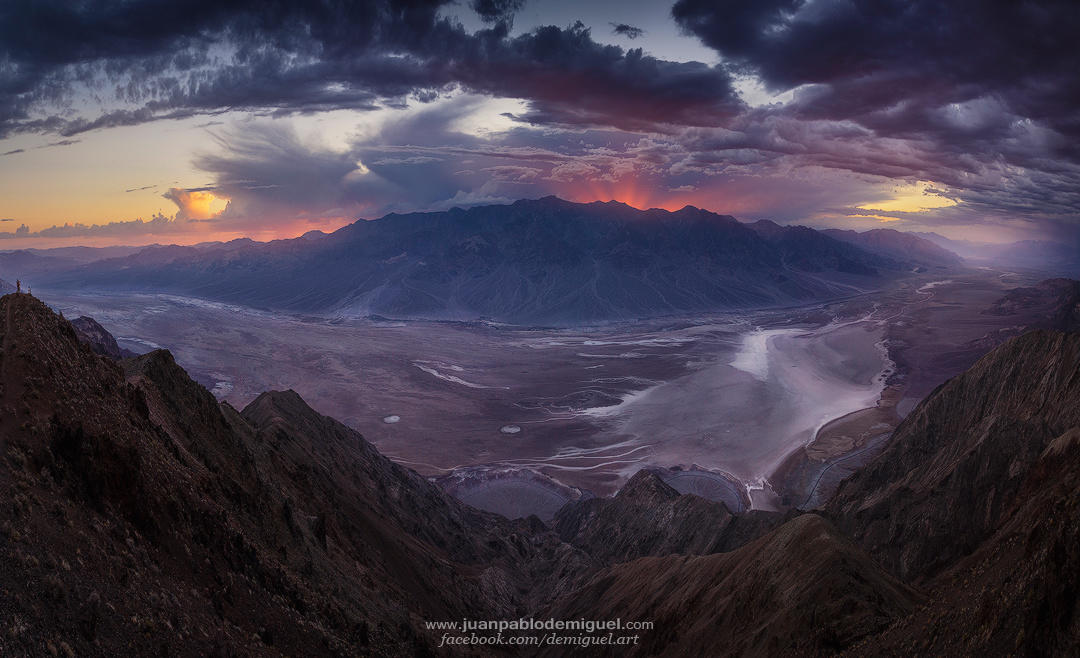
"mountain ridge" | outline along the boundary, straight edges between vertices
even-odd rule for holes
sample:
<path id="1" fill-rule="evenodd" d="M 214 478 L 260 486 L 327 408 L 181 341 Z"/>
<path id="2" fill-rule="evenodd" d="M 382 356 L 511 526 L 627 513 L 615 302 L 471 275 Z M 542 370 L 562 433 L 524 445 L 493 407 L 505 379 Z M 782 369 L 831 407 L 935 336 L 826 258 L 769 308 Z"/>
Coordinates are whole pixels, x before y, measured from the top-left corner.
<path id="1" fill-rule="evenodd" d="M 785 227 L 783 239 L 771 239 L 733 218 L 688 206 L 673 212 L 658 209 L 638 210 L 618 202 L 579 204 L 549 197 L 498 206 L 484 206 L 429 213 L 391 214 L 375 220 L 359 220 L 317 240 L 301 239 L 223 245 L 212 249 L 189 247 L 154 247 L 126 257 L 109 259 L 50 275 L 41 274 L 41 283 L 55 288 L 171 292 L 277 310 L 338 315 L 454 320 L 490 319 L 523 324 L 572 324 L 792 304 L 844 296 L 882 286 L 889 278 L 907 273 L 914 267 L 896 255 L 882 256 L 807 228 Z"/>
<path id="2" fill-rule="evenodd" d="M 892 572 L 906 579 L 927 577 L 971 551 L 996 527 L 1027 472 L 1050 441 L 1071 427 L 1080 425 L 1080 405 L 1070 406 L 1067 402 L 1080 400 L 1080 334 L 1037 329 L 1009 340 L 979 360 L 971 369 L 941 385 L 904 419 L 879 457 L 841 484 L 826 508 L 839 524 Z M 966 542 L 954 541 L 958 532 Z"/>
<path id="3" fill-rule="evenodd" d="M 850 230 L 826 229 L 820 232 L 829 237 L 858 246 L 867 250 L 887 257 L 912 260 L 921 267 L 942 270 L 962 265 L 963 261 L 962 257 L 932 241 L 913 233 L 903 232 L 892 229 L 879 228 L 861 232 Z"/>
<path id="4" fill-rule="evenodd" d="M 243 412 L 219 404 L 162 350 L 119 362 L 100 356 L 78 340 L 71 325 L 28 294 L 0 297 L 0 446 L 0 491 L 15 504 L 2 512 L 0 589 L 25 593 L 20 598 L 0 597 L 0 611 L 15 629 L 0 639 L 0 650 L 21 653 L 64 642 L 79 654 L 158 653 L 205 655 L 242 649 L 257 654 L 352 654 L 366 647 L 377 655 L 412 655 L 430 647 L 414 617 L 457 618 L 469 612 L 505 616 L 524 610 L 534 577 L 545 582 L 543 596 L 557 595 L 585 558 L 545 530 L 467 508 L 416 474 L 383 458 L 353 430 L 315 413 L 294 394 L 267 394 Z"/>

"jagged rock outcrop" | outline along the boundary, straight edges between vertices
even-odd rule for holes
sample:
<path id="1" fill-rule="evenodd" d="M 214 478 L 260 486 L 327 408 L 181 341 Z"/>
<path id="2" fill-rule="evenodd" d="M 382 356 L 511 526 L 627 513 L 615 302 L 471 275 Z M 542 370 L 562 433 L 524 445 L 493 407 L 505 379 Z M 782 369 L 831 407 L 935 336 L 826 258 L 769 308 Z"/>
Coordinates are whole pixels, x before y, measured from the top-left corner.
<path id="1" fill-rule="evenodd" d="M 94 352 L 115 360 L 137 356 L 134 352 L 126 349 L 120 348 L 112 334 L 110 333 L 94 319 L 86 316 L 82 316 L 71 321 L 71 325 L 75 330 L 80 341 L 89 345 Z"/>
<path id="2" fill-rule="evenodd" d="M 783 516 L 777 513 L 755 511 L 736 516 L 731 513 L 723 503 L 711 501 L 691 494 L 680 494 L 652 471 L 644 469 L 637 472 L 615 497 L 595 498 L 566 504 L 556 515 L 553 528 L 563 540 L 579 548 L 605 564 L 628 561 L 639 557 L 675 554 L 707 554 L 732 550 L 769 531 L 783 521 Z"/>
<path id="3" fill-rule="evenodd" d="M 927 603 L 877 637 L 869 637 L 851 649 L 851 655 L 996 655 L 1075 656 L 1080 644 L 1080 601 L 1076 594 L 1080 576 L 1080 427 L 1073 427 L 1052 441 L 1029 470 L 1000 527 L 977 551 L 934 581 Z"/>
<path id="4" fill-rule="evenodd" d="M 970 370 L 940 386 L 903 421 L 880 457 L 843 483 L 826 509 L 835 522 L 895 574 L 908 581 L 930 576 L 974 551 L 1000 524 L 1004 512 L 1013 504 L 1028 471 L 1053 439 L 1080 422 L 1080 334 L 1039 330 L 1011 339 L 977 362 Z"/>

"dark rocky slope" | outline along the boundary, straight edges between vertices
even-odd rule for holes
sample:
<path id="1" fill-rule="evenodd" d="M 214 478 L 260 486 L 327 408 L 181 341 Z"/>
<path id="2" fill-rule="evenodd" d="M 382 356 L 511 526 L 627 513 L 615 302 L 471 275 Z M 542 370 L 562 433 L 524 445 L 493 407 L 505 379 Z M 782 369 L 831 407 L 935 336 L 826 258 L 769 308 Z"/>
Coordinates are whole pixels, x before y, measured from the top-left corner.
<path id="1" fill-rule="evenodd" d="M 70 321 L 80 341 L 87 344 L 96 353 L 116 360 L 138 356 L 133 352 L 119 347 L 115 338 L 108 331 L 92 318 L 83 316 Z"/>
<path id="2" fill-rule="evenodd" d="M 842 484 L 826 508 L 841 528 L 852 536 L 891 571 L 906 580 L 927 577 L 975 550 L 1000 524 L 1003 512 L 1011 506 L 1027 473 L 1051 440 L 1080 423 L 1080 334 L 1036 330 L 1010 340 L 977 362 L 970 370 L 941 386 L 917 407 L 897 429 L 887 448 L 876 460 Z"/>
<path id="3" fill-rule="evenodd" d="M 562 591 L 561 576 L 580 572 L 589 561 L 538 524 L 512 522 L 467 508 L 412 472 L 387 461 L 353 431 L 312 411 L 293 393 L 267 393 L 242 413 L 220 406 L 161 350 L 117 365 L 80 344 L 71 326 L 30 295 L 9 295 L 0 300 L 2 351 L 0 358 L 0 434 L 3 451 L 0 473 L 2 543 L 0 613 L 10 627 L 0 641 L 3 654 L 41 654 L 52 648 L 81 655 L 246 653 L 415 655 L 432 642 L 419 631 L 420 620 L 522 614 L 532 596 L 540 603 Z"/>
<path id="4" fill-rule="evenodd" d="M 1080 650 L 1080 466 L 1080 427 L 1074 427 L 1053 440 L 1033 464 L 994 534 L 969 556 L 936 579 L 930 586 L 928 601 L 913 614 L 904 618 L 879 636 L 869 637 L 851 649 L 851 655 L 982 655 L 1075 656 Z"/>
<path id="5" fill-rule="evenodd" d="M 771 533 L 732 552 L 703 556 L 648 557 L 606 569 L 572 596 L 565 599 L 550 612 L 556 618 L 652 620 L 656 629 L 641 635 L 641 644 L 617 655 L 718 656 L 828 655 L 849 646 L 853 641 L 884 629 L 894 620 L 911 612 L 921 597 L 884 571 L 821 516 L 808 514 L 789 521 Z"/>
<path id="6" fill-rule="evenodd" d="M 163 351 L 117 362 L 91 352 L 68 323 L 27 294 L 0 298 L 0 497 L 0 616 L 7 626 L 0 638 L 2 655 L 422 655 L 435 651 L 438 635 L 424 631 L 423 620 L 540 618 L 649 620 L 656 623 L 630 654 L 688 655 L 973 654 L 1074 655 L 1080 644 L 1080 549 L 1080 334 L 1039 330 L 1009 341 L 928 397 L 904 422 L 883 455 L 845 483 L 822 514 L 732 516 L 723 505 L 676 492 L 652 472 L 640 472 L 615 498 L 577 502 L 558 512 L 554 533 L 535 518 L 514 522 L 466 507 L 415 473 L 388 461 L 353 430 L 312 410 L 292 391 L 265 393 L 241 411 L 219 404 Z"/>

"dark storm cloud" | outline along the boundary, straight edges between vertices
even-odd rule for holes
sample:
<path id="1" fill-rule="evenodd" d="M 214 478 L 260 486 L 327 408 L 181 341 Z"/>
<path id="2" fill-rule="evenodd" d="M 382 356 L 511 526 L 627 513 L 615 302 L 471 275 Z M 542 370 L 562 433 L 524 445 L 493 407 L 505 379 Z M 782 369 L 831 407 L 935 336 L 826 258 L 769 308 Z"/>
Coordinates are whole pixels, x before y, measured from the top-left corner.
<path id="1" fill-rule="evenodd" d="M 511 20 L 514 14 L 525 4 L 525 0 L 473 0 L 470 4 L 471 8 L 476 12 L 483 21 L 490 23 Z"/>
<path id="2" fill-rule="evenodd" d="M 285 123 L 240 123 L 221 141 L 219 153 L 195 161 L 214 181 L 212 189 L 234 200 L 234 218 L 267 216 L 283 208 L 314 210 L 340 208 L 349 216 L 376 217 L 391 211 L 403 212 L 501 202 L 553 193 L 583 200 L 614 197 L 626 189 L 671 191 L 639 197 L 639 203 L 677 205 L 692 203 L 753 218 L 805 222 L 825 208 L 840 216 L 862 214 L 853 207 L 878 200 L 888 179 L 935 180 L 945 187 L 930 192 L 964 200 L 963 208 L 896 214 L 910 226 L 992 224 L 1014 224 L 1016 215 L 1041 217 L 1049 228 L 1080 204 L 1079 192 L 1068 170 L 1055 174 L 1032 171 L 1005 175 L 993 164 L 981 164 L 976 156 L 944 158 L 931 144 L 876 139 L 872 130 L 847 121 L 803 120 L 759 110 L 737 118 L 729 128 L 692 128 L 669 134 L 589 129 L 534 130 L 522 127 L 480 136 L 457 132 L 453 127 L 483 104 L 483 99 L 463 97 L 393 119 L 342 153 L 302 142 Z"/>
<path id="3" fill-rule="evenodd" d="M 353 154 L 336 152 L 313 144 L 304 143 L 288 124 L 256 123 L 240 129 L 217 135 L 218 152 L 196 156 L 194 166 L 210 175 L 214 181 L 211 191 L 228 198 L 243 201 L 259 201 L 258 207 L 247 208 L 250 213 L 275 208 L 277 212 L 300 209 L 327 208 L 340 204 L 345 177 L 358 168 Z"/>
<path id="4" fill-rule="evenodd" d="M 722 55 L 729 69 L 752 75 L 773 91 L 795 90 L 793 100 L 782 107 L 755 110 L 744 117 L 731 141 L 798 160 L 875 175 L 933 180 L 952 189 L 968 210 L 1061 218 L 1080 215 L 1080 75 L 1080 50 L 1073 45 L 1080 30 L 1080 8 L 1073 2 L 1054 0 L 1038 2 L 930 1 L 768 0 L 720 4 L 703 0 L 679 0 L 671 10 L 676 22 Z M 839 137 L 827 134 L 838 129 L 849 132 Z"/>
<path id="5" fill-rule="evenodd" d="M 584 25 L 548 26 L 511 36 L 510 24 L 521 0 L 395 0 L 298 2 L 242 0 L 90 0 L 80 3 L 0 0 L 0 135 L 31 131 L 71 135 L 108 127 L 244 111 L 259 117 L 424 105 L 343 151 L 303 141 L 289 127 L 267 121 L 216 132 L 219 149 L 194 161 L 213 180 L 206 190 L 232 200 L 221 221 L 335 211 L 367 215 L 566 192 L 583 183 L 613 183 L 637 178 L 643 187 L 692 193 L 719 188 L 715 209 L 728 211 L 754 196 L 777 218 L 798 220 L 826 207 L 843 214 L 864 201 L 866 181 L 931 181 L 960 205 L 933 213 L 943 223 L 1007 222 L 1021 216 L 1064 226 L 1080 217 L 1080 53 L 1074 45 L 1080 13 L 1072 2 L 833 0 L 677 1 L 671 13 L 682 28 L 719 52 L 720 65 L 669 61 L 598 42 Z M 488 96 L 525 99 L 516 128 L 480 138 L 450 128 Z M 792 97 L 785 102 L 750 108 L 733 89 L 732 74 Z M 474 10 L 487 27 L 473 33 L 439 13 L 454 3 Z M 635 38 L 640 28 L 613 22 L 614 34 Z"/>
<path id="6" fill-rule="evenodd" d="M 562 129 L 539 131 L 520 126 L 482 137 L 457 131 L 454 126 L 484 105 L 483 97 L 462 96 L 397 117 L 392 117 L 368 136 L 354 141 L 345 151 L 302 140 L 287 122 L 242 122 L 217 135 L 218 149 L 195 158 L 194 165 L 213 179 L 208 191 L 231 200 L 229 210 L 222 214 L 222 223 L 255 220 L 267 224 L 295 217 L 297 212 L 375 217 L 388 213 L 505 202 L 519 198 L 566 192 L 563 183 L 571 178 L 574 166 L 595 179 L 612 181 L 634 172 L 658 171 L 656 155 L 642 144 L 642 135 L 616 130 Z"/>
<path id="7" fill-rule="evenodd" d="M 1080 118 L 1075 109 L 1080 99 L 1080 50 L 1073 45 L 1080 30 L 1080 10 L 1073 1 L 1009 2 L 913 0 L 818 0 L 764 0 L 720 5 L 706 0 L 678 0 L 671 12 L 682 27 L 722 54 L 731 63 L 756 74 L 774 90 L 788 89 L 803 85 L 821 85 L 798 103 L 798 112 L 811 118 L 856 119 L 890 134 L 926 130 L 954 134 L 963 132 L 963 126 L 938 110 L 949 103 L 966 103 L 988 98 L 1000 100 L 999 117 L 1013 115 L 1043 122 L 1065 135 L 1078 135 Z"/>
<path id="8" fill-rule="evenodd" d="M 645 31 L 644 29 L 624 23 L 611 23 L 613 33 L 619 35 L 632 39 L 638 38 L 644 35 Z"/>
<path id="9" fill-rule="evenodd" d="M 504 96 L 531 99 L 531 111 L 519 119 L 537 123 L 558 123 L 611 126 L 627 129 L 661 129 L 665 125 L 720 125 L 745 108 L 733 90 L 727 74 L 715 68 L 696 62 L 679 63 L 661 60 L 645 54 L 641 48 L 625 51 L 618 47 L 596 44 L 587 28 L 578 23 L 565 29 L 548 26 L 509 40 L 484 36 L 488 41 L 482 52 L 461 59 L 472 64 L 460 66 L 454 77 L 468 88 Z"/>
<path id="10" fill-rule="evenodd" d="M 345 151 L 302 139 L 287 121 L 245 121 L 213 133 L 216 149 L 196 155 L 193 164 L 211 178 L 211 184 L 195 188 L 172 188 L 162 194 L 179 208 L 174 216 L 157 215 L 150 220 L 116 221 L 101 225 L 69 224 L 33 231 L 0 234 L 0 238 L 22 237 L 35 238 L 171 235 L 189 232 L 196 226 L 211 223 L 219 230 L 242 231 L 295 223 L 297 218 L 376 217 L 391 212 L 508 202 L 517 199 L 497 193 L 496 186 L 530 183 L 550 169 L 552 161 L 563 161 L 565 157 L 521 142 L 491 144 L 472 136 L 453 132 L 449 126 L 476 109 L 481 99 L 462 97 L 391 121 L 371 137 L 354 143 Z M 211 217 L 191 216 L 190 202 L 198 192 L 209 192 L 229 202 L 224 211 Z M 462 173 L 462 160 L 473 159 L 478 170 Z M 521 158 L 536 160 L 540 165 L 515 164 Z M 126 191 L 148 190 L 157 186 L 146 186 Z M 534 133 L 521 128 L 515 133 Z"/>
<path id="11" fill-rule="evenodd" d="M 0 136 L 18 131 L 55 131 L 70 135 L 94 129 L 237 110 L 277 114 L 404 105 L 409 99 L 429 101 L 457 87 L 492 95 L 524 98 L 532 104 L 528 120 L 629 126 L 673 122 L 715 125 L 742 107 L 724 71 L 702 65 L 670 62 L 594 42 L 585 26 L 548 27 L 510 38 L 506 21 L 497 19 L 491 28 L 470 34 L 457 22 L 439 16 L 443 0 L 374 0 L 367 2 L 290 2 L 181 0 L 172 2 L 101 0 L 81 4 L 17 1 L 0 4 Z M 473 4 L 485 18 L 508 17 L 520 2 L 487 0 Z M 99 107 L 90 100 L 104 98 Z"/>

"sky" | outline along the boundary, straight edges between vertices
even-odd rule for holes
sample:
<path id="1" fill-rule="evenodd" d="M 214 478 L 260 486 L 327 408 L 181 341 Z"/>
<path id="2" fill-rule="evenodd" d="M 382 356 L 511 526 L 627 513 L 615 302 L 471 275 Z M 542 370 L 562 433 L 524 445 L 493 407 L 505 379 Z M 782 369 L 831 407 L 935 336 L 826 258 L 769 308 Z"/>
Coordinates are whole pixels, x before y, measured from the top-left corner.
<path id="1" fill-rule="evenodd" d="M 1080 244 L 1080 47 L 1080 6 L 1073 2 L 786 0 L 717 1 L 407 0 L 292 2 L 269 0 L 0 0 L 0 249 L 70 245 L 190 243 L 239 237 L 286 238 L 396 212 L 439 210 L 556 194 L 573 201 L 620 200 L 637 207 L 676 209 L 689 204 L 749 221 L 760 219 L 819 227 L 934 231 L 952 238 L 997 242 L 1037 238 Z"/>

